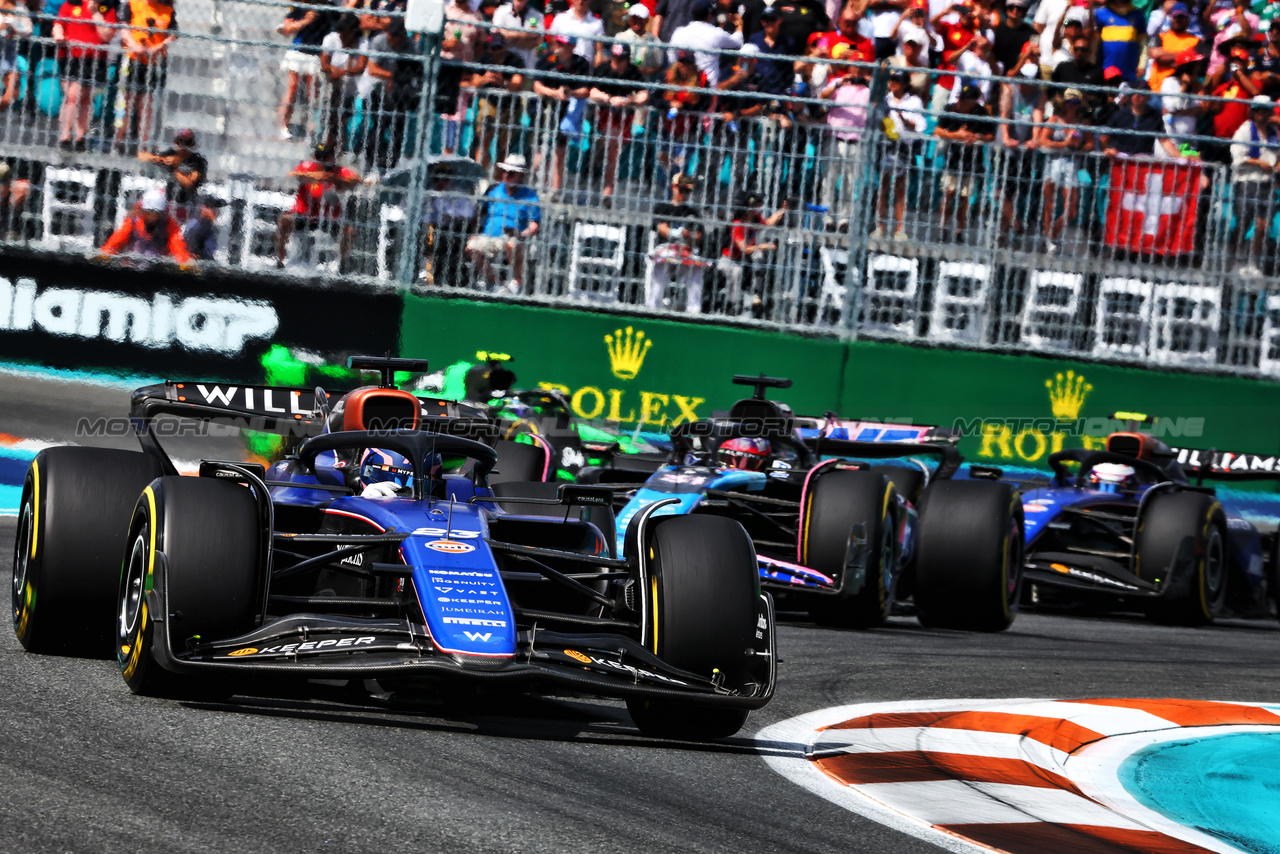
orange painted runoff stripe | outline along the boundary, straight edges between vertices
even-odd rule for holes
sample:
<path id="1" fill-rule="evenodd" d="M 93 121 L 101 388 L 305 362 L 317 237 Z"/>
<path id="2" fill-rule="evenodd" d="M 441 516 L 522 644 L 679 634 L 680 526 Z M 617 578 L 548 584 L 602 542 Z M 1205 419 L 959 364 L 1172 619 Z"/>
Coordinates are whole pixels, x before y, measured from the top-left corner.
<path id="1" fill-rule="evenodd" d="M 1080 704 L 1123 707 L 1147 712 L 1181 726 L 1248 725 L 1252 724 L 1275 725 L 1280 726 L 1280 715 L 1257 707 L 1250 707 L 1218 702 L 1170 699 L 1086 699 L 1065 701 Z"/>
<path id="2" fill-rule="evenodd" d="M 961 712 L 941 712 L 875 714 L 842 722 L 826 729 L 868 729 L 902 727 L 934 727 L 1020 735 L 1066 752 L 1072 752 L 1081 746 L 1103 738 L 1102 734 L 1075 723 L 1057 718 L 987 711 L 965 711 Z"/>
<path id="3" fill-rule="evenodd" d="M 1041 788 L 1058 788 L 1083 796 L 1071 781 L 1064 777 L 1022 760 L 959 754 L 917 751 L 886 753 L 862 753 L 825 757 L 814 761 L 820 770 L 839 782 L 849 785 L 950 780 L 1007 784 Z"/>
<path id="4" fill-rule="evenodd" d="M 1208 849 L 1152 831 L 1081 825 L 1062 825 L 1037 822 L 1007 824 L 977 824 L 936 826 L 941 830 L 1008 854 L 1136 854 L 1210 854 Z"/>

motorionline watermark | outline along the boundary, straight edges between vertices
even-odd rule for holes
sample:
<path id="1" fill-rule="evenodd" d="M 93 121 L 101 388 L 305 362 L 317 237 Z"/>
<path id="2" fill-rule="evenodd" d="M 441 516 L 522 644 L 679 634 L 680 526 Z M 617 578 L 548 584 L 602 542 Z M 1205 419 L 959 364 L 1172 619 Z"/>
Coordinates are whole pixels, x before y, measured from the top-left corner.
<path id="1" fill-rule="evenodd" d="M 294 421 L 266 416 L 245 415 L 210 418 L 159 418 L 147 419 L 123 416 L 114 417 L 78 418 L 75 429 L 75 438 L 116 438 L 146 434 L 148 428 L 157 438 L 234 438 L 246 432 L 275 434 L 288 438 L 306 439 L 318 435 L 322 429 L 314 422 Z M 432 419 L 422 432 L 487 441 L 500 437 L 498 427 L 485 420 L 460 418 Z M 403 429 L 381 428 L 365 431 L 373 442 L 379 437 L 403 435 Z"/>
<path id="2" fill-rule="evenodd" d="M 990 435 L 994 433 L 1056 435 L 1071 437 L 1104 438 L 1114 433 L 1135 430 L 1161 438 L 1198 438 L 1204 435 L 1206 418 L 1200 417 L 1156 418 L 1152 424 L 1135 425 L 1133 421 L 1099 417 L 1085 418 L 1067 421 L 1042 416 L 1021 418 L 989 418 L 955 419 L 953 429 L 965 437 Z"/>

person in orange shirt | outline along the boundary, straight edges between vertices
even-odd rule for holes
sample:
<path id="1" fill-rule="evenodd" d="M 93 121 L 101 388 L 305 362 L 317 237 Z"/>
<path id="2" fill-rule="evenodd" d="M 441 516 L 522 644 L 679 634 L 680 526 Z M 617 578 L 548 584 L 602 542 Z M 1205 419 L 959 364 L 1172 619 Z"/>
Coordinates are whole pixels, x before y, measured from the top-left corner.
<path id="1" fill-rule="evenodd" d="M 146 191 L 134 210 L 108 239 L 99 251 L 103 255 L 111 256 L 123 253 L 159 258 L 171 258 L 181 264 L 189 264 L 193 259 L 189 252 L 177 221 L 167 213 L 166 197 L 160 188 Z"/>
<path id="2" fill-rule="evenodd" d="M 174 7 L 166 0 L 129 0 L 120 7 L 119 18 L 131 25 L 132 29 L 122 30 L 121 43 L 128 56 L 128 69 L 125 84 L 125 107 L 121 123 L 117 131 L 115 143 L 118 150 L 133 154 L 138 144 L 148 144 L 151 135 L 156 97 L 165 88 L 167 73 L 167 48 L 177 35 L 178 25 Z"/>
<path id="3" fill-rule="evenodd" d="M 1186 51 L 1196 48 L 1200 41 L 1200 37 L 1189 31 L 1190 15 L 1188 7 L 1182 3 L 1175 3 L 1169 13 L 1169 28 L 1157 36 L 1149 47 L 1148 53 L 1152 62 L 1148 69 L 1147 79 L 1153 91 L 1159 91 L 1164 80 L 1174 73 L 1177 57 Z"/>

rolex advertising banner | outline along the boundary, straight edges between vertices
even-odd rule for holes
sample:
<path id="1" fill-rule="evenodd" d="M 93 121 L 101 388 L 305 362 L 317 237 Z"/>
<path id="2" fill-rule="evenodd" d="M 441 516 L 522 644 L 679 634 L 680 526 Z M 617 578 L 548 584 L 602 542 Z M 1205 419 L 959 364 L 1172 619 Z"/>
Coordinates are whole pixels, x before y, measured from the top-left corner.
<path id="1" fill-rule="evenodd" d="M 459 360 L 476 360 L 478 351 L 509 353 L 519 387 L 560 388 L 578 416 L 656 430 L 723 410 L 752 390 L 731 383 L 733 374 L 761 374 L 792 379 L 793 387 L 769 393 L 803 415 L 837 414 L 862 420 L 942 425 L 963 430 L 962 451 L 970 461 L 1042 468 L 1052 451 L 1073 447 L 1098 447 L 1108 433 L 1125 425 L 1110 418 L 1115 412 L 1140 412 L 1159 417 L 1150 429 L 1174 447 L 1212 448 L 1270 456 L 1280 452 L 1280 385 L 1256 380 L 1148 370 L 1058 359 L 909 346 L 891 343 L 802 338 L 797 335 L 579 311 L 406 296 L 401 354 L 430 360 L 440 368 Z"/>

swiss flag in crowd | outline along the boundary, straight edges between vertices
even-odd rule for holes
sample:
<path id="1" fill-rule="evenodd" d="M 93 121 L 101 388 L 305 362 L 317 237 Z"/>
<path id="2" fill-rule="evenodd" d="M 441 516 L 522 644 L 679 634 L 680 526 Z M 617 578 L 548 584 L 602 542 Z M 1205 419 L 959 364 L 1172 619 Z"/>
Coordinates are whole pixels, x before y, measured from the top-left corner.
<path id="1" fill-rule="evenodd" d="M 1112 165 L 1106 221 L 1105 244 L 1116 248 L 1149 254 L 1171 255 L 1189 253 L 1194 249 L 1201 164 L 1197 161 L 1183 162 L 1116 159 Z"/>

